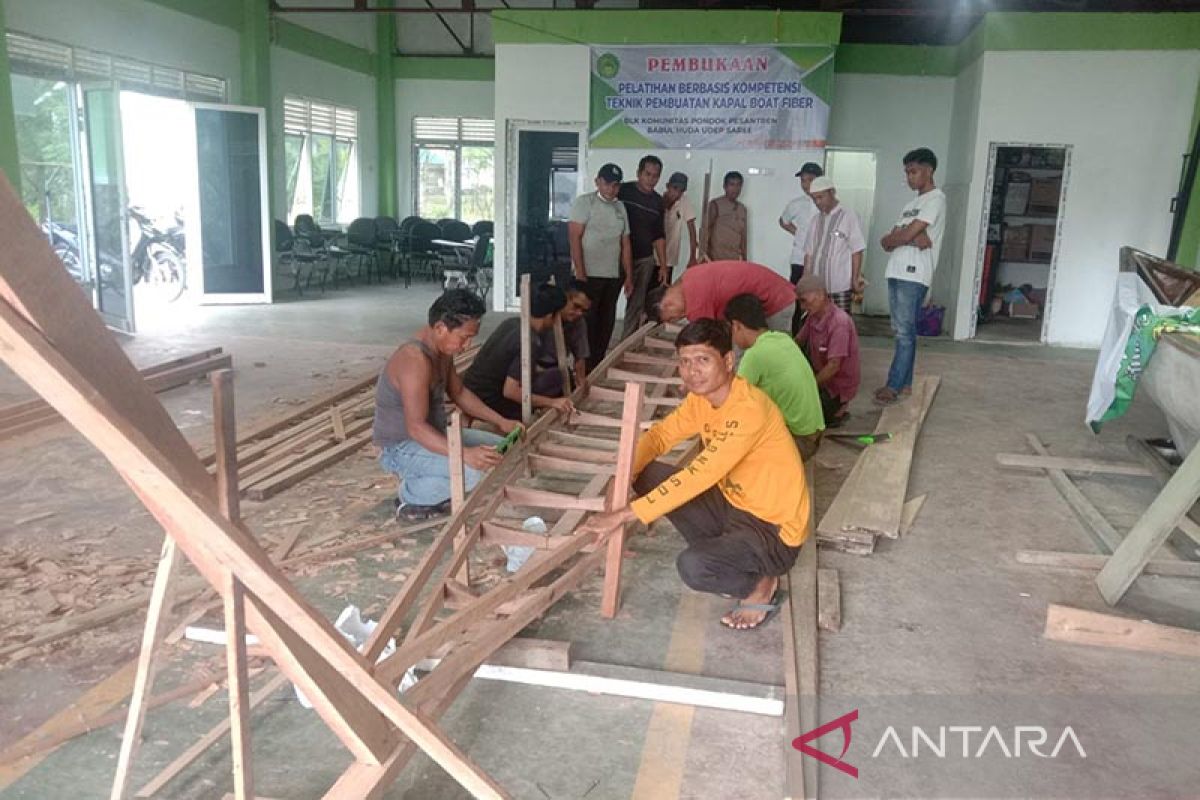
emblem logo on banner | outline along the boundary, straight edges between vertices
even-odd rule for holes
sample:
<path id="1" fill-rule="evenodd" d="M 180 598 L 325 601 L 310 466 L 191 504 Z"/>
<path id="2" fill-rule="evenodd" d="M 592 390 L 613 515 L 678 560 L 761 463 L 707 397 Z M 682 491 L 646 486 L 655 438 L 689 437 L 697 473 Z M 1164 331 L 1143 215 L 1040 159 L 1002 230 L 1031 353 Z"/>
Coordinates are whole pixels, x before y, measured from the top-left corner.
<path id="1" fill-rule="evenodd" d="M 824 148 L 827 134 L 833 78 L 833 50 L 832 46 L 644 46 L 592 48 L 590 138 L 592 147 L 683 149 L 801 149 Z"/>

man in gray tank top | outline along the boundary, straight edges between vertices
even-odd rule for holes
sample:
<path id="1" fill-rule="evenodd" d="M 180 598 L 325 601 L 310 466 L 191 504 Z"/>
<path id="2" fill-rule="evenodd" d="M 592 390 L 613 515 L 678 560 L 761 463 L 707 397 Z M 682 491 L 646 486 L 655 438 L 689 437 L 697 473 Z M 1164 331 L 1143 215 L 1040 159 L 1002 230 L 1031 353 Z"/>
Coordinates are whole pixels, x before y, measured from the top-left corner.
<path id="1" fill-rule="evenodd" d="M 428 324 L 396 349 L 381 372 L 377 382 L 373 440 L 381 449 L 380 463 L 384 469 L 397 475 L 403 481 L 396 515 L 404 521 L 420 521 L 449 511 L 450 485 L 445 405 L 448 399 L 469 416 L 496 425 L 505 435 L 520 424 L 518 420 L 507 419 L 492 410 L 465 386 L 454 368 L 453 357 L 467 349 L 478 332 L 485 307 L 483 301 L 466 289 L 447 290 L 428 310 Z M 463 429 L 463 450 L 465 489 L 471 491 L 488 470 L 501 462 L 496 446 L 502 438 L 486 431 Z"/>

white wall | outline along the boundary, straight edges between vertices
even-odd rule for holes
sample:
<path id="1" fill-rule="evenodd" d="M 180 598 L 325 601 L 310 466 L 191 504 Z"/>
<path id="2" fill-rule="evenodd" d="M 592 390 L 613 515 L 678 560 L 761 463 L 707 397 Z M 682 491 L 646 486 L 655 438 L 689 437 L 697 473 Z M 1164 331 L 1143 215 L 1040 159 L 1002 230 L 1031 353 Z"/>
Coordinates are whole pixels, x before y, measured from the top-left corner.
<path id="1" fill-rule="evenodd" d="M 339 67 L 295 52 L 271 46 L 271 83 L 275 130 L 271 132 L 275 142 L 275 161 L 273 173 L 273 204 L 276 216 L 290 224 L 287 207 L 284 162 L 282 107 L 284 95 L 298 96 L 353 108 L 358 111 L 358 155 L 361 216 L 376 215 L 378 191 L 378 128 L 374 77 Z"/>
<path id="2" fill-rule="evenodd" d="M 507 133 L 509 120 L 575 123 L 586 126 L 589 108 L 588 77 L 590 73 L 590 54 L 587 47 L 578 45 L 498 45 L 496 49 L 495 73 L 496 165 L 496 262 L 493 304 L 496 310 L 504 310 L 514 293 L 509 273 L 514 266 L 507 263 L 508 236 L 506 229 L 508 184 L 507 165 Z"/>
<path id="3" fill-rule="evenodd" d="M 964 244 L 964 235 L 968 224 L 979 225 L 979 215 L 969 216 L 968 211 L 972 198 L 982 200 L 983 186 L 972 183 L 975 172 L 973 162 L 978 131 L 979 104 L 982 76 L 982 60 L 978 59 L 962 70 L 954 81 L 953 106 L 950 121 L 950 140 L 945 167 L 939 169 L 939 182 L 947 198 L 947 224 L 939 262 L 932 286 L 934 302 L 946 308 L 945 331 L 953 331 L 960 318 L 969 324 L 974 311 L 974 300 L 969 307 L 960 308 L 958 300 L 963 283 L 973 284 L 973 274 L 977 260 L 977 237 L 972 237 L 969 244 Z"/>
<path id="4" fill-rule="evenodd" d="M 3 0 L 7 25 L 10 30 L 103 52 L 226 79 L 229 98 L 237 98 L 240 80 L 240 59 L 239 38 L 236 31 L 140 0 Z"/>
<path id="5" fill-rule="evenodd" d="M 465 117 L 492 118 L 495 113 L 495 84 L 490 81 L 415 79 L 395 80 L 396 106 L 398 186 L 398 219 L 414 213 L 415 203 L 414 191 L 412 121 L 416 116 Z M 498 172 L 501 162 L 497 152 L 496 164 Z M 497 204 L 501 196 L 497 187 Z M 498 138 L 502 128 L 497 125 Z"/>
<path id="6" fill-rule="evenodd" d="M 973 170 L 961 252 L 967 268 L 958 288 L 959 313 L 955 326 L 955 338 L 967 336 L 974 299 L 974 259 L 978 247 L 989 146 L 992 142 L 1070 145 L 1072 150 L 1046 336 L 1048 344 L 1095 347 L 1101 340 L 1115 283 L 1119 248 L 1125 244 L 1161 254 L 1167 246 L 1171 220 L 1168 206 L 1178 181 L 1181 154 L 1188 150 L 1188 136 L 1200 71 L 1200 51 L 1107 52 L 989 52 L 983 56 L 977 135 L 972 160 Z"/>
<path id="7" fill-rule="evenodd" d="M 878 242 L 894 224 L 902 207 L 914 196 L 904 181 L 902 156 L 916 147 L 929 147 L 945 163 L 950 146 L 950 120 L 954 97 L 954 78 L 944 77 L 838 74 L 835 79 L 829 137 L 829 145 L 872 150 L 877 154 L 876 190 L 872 222 L 867 233 L 868 248 L 864 261 L 864 277 L 870 282 L 864 297 L 864 310 L 870 314 L 888 314 L 887 288 L 884 276 L 888 256 Z M 941 185 L 954 175 L 948 165 L 937 170 L 937 177 Z M 935 290 L 934 300 L 949 305 L 950 296 L 941 297 Z"/>

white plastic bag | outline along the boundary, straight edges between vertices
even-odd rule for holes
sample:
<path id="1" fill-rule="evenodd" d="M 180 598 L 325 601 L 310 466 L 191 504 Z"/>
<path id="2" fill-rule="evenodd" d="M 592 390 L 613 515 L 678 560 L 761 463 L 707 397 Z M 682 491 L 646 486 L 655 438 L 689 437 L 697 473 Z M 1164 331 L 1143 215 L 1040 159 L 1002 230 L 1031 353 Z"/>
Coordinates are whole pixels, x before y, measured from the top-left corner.
<path id="1" fill-rule="evenodd" d="M 335 621 L 335 627 L 360 653 L 378 624 L 375 620 L 364 620 L 358 607 L 352 604 L 344 609 Z M 410 668 L 402 679 L 398 689 L 401 694 L 418 682 L 414 670 Z M 381 661 L 396 651 L 395 640 L 390 638 L 377 661 Z M 295 695 L 302 706 L 311 710 L 312 706 L 298 687 L 294 686 Z"/>

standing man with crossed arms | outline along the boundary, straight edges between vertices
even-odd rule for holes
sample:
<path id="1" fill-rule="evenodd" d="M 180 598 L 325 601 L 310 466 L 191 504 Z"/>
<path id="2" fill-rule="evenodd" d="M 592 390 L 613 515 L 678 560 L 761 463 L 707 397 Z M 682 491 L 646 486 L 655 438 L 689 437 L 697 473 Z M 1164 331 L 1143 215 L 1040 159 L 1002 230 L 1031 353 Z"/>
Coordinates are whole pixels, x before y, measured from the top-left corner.
<path id="1" fill-rule="evenodd" d="M 627 297 L 632 293 L 632 262 L 629 222 L 624 205 L 616 199 L 623 176 L 620 166 L 609 163 L 601 167 L 595 180 L 596 191 L 576 198 L 571 209 L 568 233 L 575 281 L 583 288 L 591 302 L 587 325 L 589 337 L 589 370 L 601 361 L 607 352 L 615 324 L 616 308 L 623 287 Z"/>

